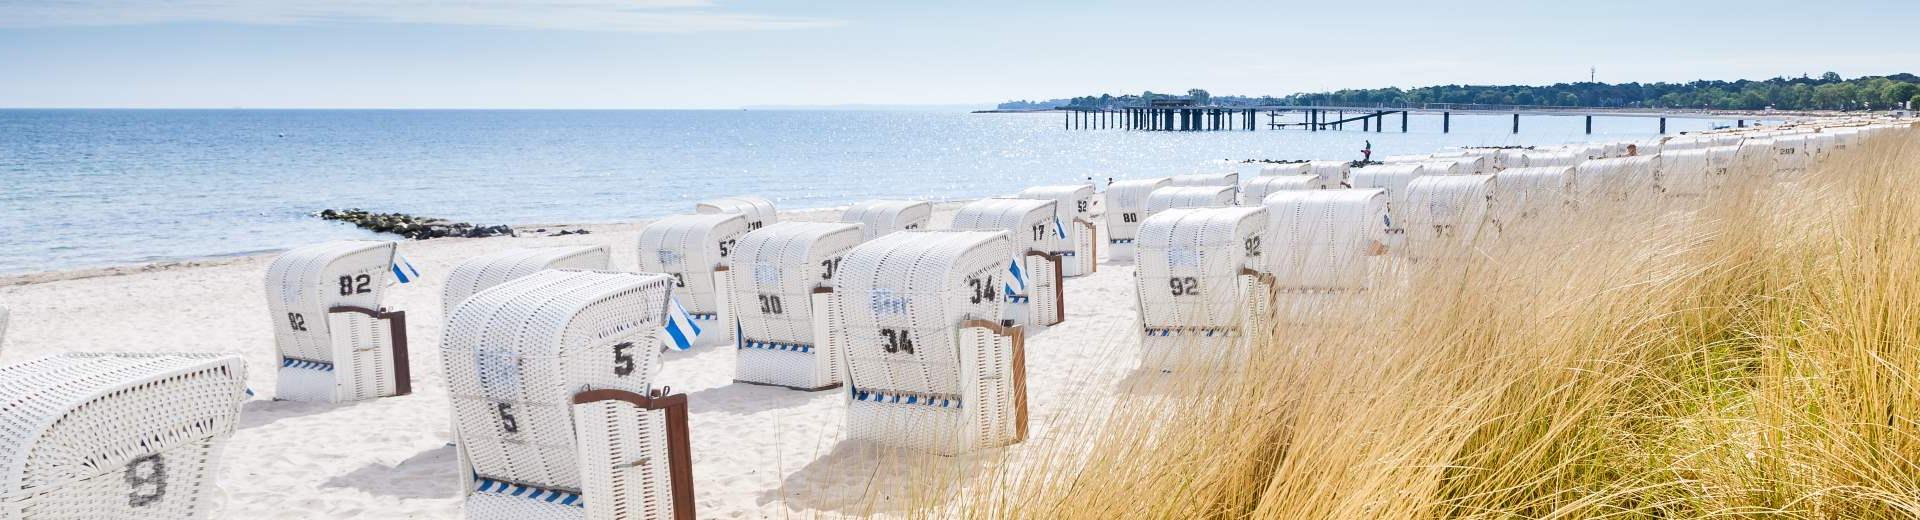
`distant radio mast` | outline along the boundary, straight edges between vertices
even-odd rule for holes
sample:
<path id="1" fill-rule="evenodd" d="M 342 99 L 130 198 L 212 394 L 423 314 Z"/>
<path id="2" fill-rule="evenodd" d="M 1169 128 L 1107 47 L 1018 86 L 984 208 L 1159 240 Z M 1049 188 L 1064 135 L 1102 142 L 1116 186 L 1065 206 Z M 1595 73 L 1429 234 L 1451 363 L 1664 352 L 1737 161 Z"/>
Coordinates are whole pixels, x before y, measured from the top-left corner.
<path id="1" fill-rule="evenodd" d="M 1597 67 L 1590 67 L 1590 74 L 1589 83 L 1597 83 Z"/>

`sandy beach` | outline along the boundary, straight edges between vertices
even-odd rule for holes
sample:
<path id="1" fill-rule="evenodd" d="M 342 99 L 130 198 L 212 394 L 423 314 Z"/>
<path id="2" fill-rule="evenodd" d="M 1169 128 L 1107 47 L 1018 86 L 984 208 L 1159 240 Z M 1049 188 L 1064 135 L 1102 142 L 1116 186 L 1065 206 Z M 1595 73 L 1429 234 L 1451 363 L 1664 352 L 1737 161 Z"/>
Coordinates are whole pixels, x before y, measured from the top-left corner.
<path id="1" fill-rule="evenodd" d="M 0 363 L 14 363 L 62 352 L 223 352 L 245 356 L 250 387 L 260 394 L 245 404 L 238 431 L 226 446 L 217 486 L 224 499 L 213 517 L 233 519 L 363 518 L 452 518 L 461 515 L 455 454 L 448 444 L 449 411 L 438 351 L 441 338 L 441 285 L 454 265 L 478 254 L 513 248 L 591 244 L 612 244 L 616 269 L 633 268 L 636 236 L 644 222 L 565 227 L 592 231 L 584 235 L 402 241 L 399 252 L 424 274 L 423 279 L 390 289 L 387 306 L 408 312 L 415 394 L 338 405 L 271 401 L 276 360 L 262 279 L 273 254 L 98 270 L 33 274 L 0 279 L 0 304 L 12 309 L 12 322 L 0 351 Z M 840 391 L 803 392 L 733 383 L 734 349 L 728 346 L 667 353 L 658 385 L 689 394 L 698 515 L 703 518 L 863 515 L 901 510 L 907 493 L 875 475 L 901 464 L 898 454 L 843 440 L 845 397 Z M 1109 393 L 1133 367 L 1131 328 L 1135 320 L 1130 267 L 1104 264 L 1096 274 L 1066 280 L 1068 320 L 1027 340 L 1032 436 L 1028 442 L 981 456 L 1013 459 L 1049 435 L 1050 419 Z M 834 220 L 838 209 L 782 213 L 785 220 Z M 945 227 L 956 204 L 941 204 L 935 214 L 934 227 Z M 927 458 L 913 464 L 967 464 L 959 459 Z"/>

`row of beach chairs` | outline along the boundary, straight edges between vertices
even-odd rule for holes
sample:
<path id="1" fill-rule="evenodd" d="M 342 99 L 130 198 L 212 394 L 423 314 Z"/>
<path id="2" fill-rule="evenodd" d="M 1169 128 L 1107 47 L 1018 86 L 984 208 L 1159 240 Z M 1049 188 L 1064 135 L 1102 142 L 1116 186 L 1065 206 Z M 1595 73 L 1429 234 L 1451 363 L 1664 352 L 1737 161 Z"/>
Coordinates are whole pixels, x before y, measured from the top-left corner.
<path id="1" fill-rule="evenodd" d="M 662 219 L 640 233 L 639 272 L 614 272 L 606 245 L 504 251 L 468 260 L 447 276 L 441 358 L 446 371 L 468 516 L 476 518 L 694 518 L 687 399 L 657 386 L 663 345 L 676 345 L 676 318 L 700 315 L 712 336 L 736 340 L 739 380 L 809 390 L 845 387 L 850 437 L 947 454 L 1015 443 L 1026 437 L 1025 336 L 1062 320 L 1061 279 L 1097 270 L 1099 221 L 1105 220 L 1108 259 L 1135 263 L 1145 369 L 1195 370 L 1195 363 L 1235 363 L 1261 338 L 1262 320 L 1285 312 L 1286 300 L 1351 296 L 1370 288 L 1366 258 L 1394 253 L 1412 261 L 1441 260 L 1512 221 L 1595 205 L 1642 201 L 1684 202 L 1711 192 L 1736 167 L 1757 167 L 1782 182 L 1794 182 L 1819 160 L 1905 126 L 1869 125 L 1697 135 L 1652 142 L 1524 150 L 1455 150 L 1413 161 L 1348 168 L 1322 163 L 1262 165 L 1262 174 L 1242 185 L 1237 172 L 1113 182 L 1098 214 L 1091 185 L 1033 188 L 1015 198 L 975 200 L 958 210 L 951 230 L 932 231 L 926 203 L 883 201 L 854 206 L 837 223 L 777 222 L 771 202 L 746 197 L 701 203 L 696 214 Z M 221 448 L 249 395 L 246 364 L 233 355 L 68 353 L 0 367 L 0 518 L 199 518 L 209 513 Z M 405 313 L 382 306 L 393 280 L 416 275 L 388 242 L 337 242 L 289 250 L 267 268 L 268 301 L 279 358 L 276 398 L 340 403 L 410 393 Z"/>

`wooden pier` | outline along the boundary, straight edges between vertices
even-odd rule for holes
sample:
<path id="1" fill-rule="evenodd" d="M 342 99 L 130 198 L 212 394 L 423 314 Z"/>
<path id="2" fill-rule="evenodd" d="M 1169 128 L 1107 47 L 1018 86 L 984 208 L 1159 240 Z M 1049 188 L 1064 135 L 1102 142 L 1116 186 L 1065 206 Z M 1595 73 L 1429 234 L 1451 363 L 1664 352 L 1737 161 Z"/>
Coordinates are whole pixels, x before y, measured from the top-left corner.
<path id="1" fill-rule="evenodd" d="M 1310 131 L 1341 131 L 1356 123 L 1361 132 L 1386 132 L 1390 118 L 1397 116 L 1399 133 L 1410 132 L 1410 114 L 1439 115 L 1441 132 L 1450 134 L 1452 114 L 1499 115 L 1512 114 L 1512 133 L 1519 133 L 1522 115 L 1561 117 L 1584 116 L 1586 134 L 1593 134 L 1593 118 L 1600 117 L 1658 118 L 1658 133 L 1666 134 L 1668 117 L 1703 117 L 1709 115 L 1643 110 L 1513 106 L 1494 108 L 1460 106 L 1420 107 L 1338 107 L 1304 106 L 1217 107 L 1211 106 L 1153 106 L 1147 107 L 1079 108 L 1062 109 L 1064 129 L 1116 129 L 1146 131 L 1254 131 L 1263 126 L 1270 130 L 1299 129 Z M 1747 121 L 1739 118 L 1737 125 L 1745 128 Z M 1258 118 L 1262 115 L 1267 117 L 1263 124 Z"/>

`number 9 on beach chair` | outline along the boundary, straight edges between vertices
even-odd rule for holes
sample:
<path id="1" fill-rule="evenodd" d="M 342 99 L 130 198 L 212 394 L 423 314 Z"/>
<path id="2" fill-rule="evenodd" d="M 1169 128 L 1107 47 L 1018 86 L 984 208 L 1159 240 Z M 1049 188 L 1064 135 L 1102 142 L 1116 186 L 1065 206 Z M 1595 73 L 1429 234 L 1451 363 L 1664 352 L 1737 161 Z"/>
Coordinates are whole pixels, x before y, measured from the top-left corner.
<path id="1" fill-rule="evenodd" d="M 1265 327 L 1260 324 L 1267 314 L 1272 278 L 1264 272 L 1263 239 L 1268 224 L 1267 209 L 1256 207 L 1178 208 L 1158 212 L 1142 224 L 1137 250 L 1136 286 L 1143 329 L 1141 368 L 1165 370 L 1188 369 L 1222 369 L 1241 365 L 1252 346 L 1262 344 Z"/>
<path id="2" fill-rule="evenodd" d="M 564 246 L 557 247 L 512 249 L 474 257 L 455 267 L 449 275 L 443 291 L 443 317 L 450 317 L 454 308 L 472 294 L 502 283 L 548 269 L 610 270 L 610 252 L 607 246 Z"/>
<path id="3" fill-rule="evenodd" d="M 777 210 L 771 200 L 754 196 L 739 196 L 708 200 L 696 204 L 696 214 L 715 214 L 736 213 L 745 216 L 748 231 L 756 230 L 768 225 L 778 222 Z"/>
<path id="4" fill-rule="evenodd" d="M 729 282 L 725 273 L 728 258 L 737 245 L 739 238 L 748 232 L 747 220 L 738 213 L 668 216 L 648 225 L 639 233 L 637 253 L 639 272 L 665 273 L 673 279 L 677 299 L 698 327 L 706 332 L 696 341 L 700 344 L 722 344 L 730 342 L 735 331 L 728 304 L 724 300 L 730 292 L 725 286 Z"/>
<path id="5" fill-rule="evenodd" d="M 840 222 L 863 224 L 863 240 L 869 240 L 895 232 L 928 229 L 933 211 L 931 204 L 917 201 L 887 200 L 874 200 L 860 203 L 849 207 L 842 215 Z"/>
<path id="6" fill-rule="evenodd" d="M 730 260 L 730 298 L 740 331 L 736 361 L 736 381 L 811 391 L 833 388 L 842 384 L 837 343 L 831 340 L 829 319 L 833 299 L 832 284 L 845 252 L 864 241 L 860 224 L 790 222 L 775 224 L 744 235 Z"/>
<path id="7" fill-rule="evenodd" d="M 974 201 L 959 208 L 953 218 L 953 230 L 1006 231 L 1014 248 L 1002 286 L 1007 302 L 1002 319 L 1018 324 L 1037 326 L 1051 326 L 1064 320 L 1063 254 L 1070 249 L 1061 229 L 1054 224 L 1055 202 L 1048 200 L 995 198 Z"/>
<path id="8" fill-rule="evenodd" d="M 1091 204 L 1094 189 L 1091 184 L 1032 187 L 1022 191 L 1019 198 L 1050 200 L 1056 201 L 1054 220 L 1055 229 L 1064 231 L 1069 249 L 1058 252 L 1063 258 L 1063 276 L 1076 277 L 1091 274 L 1097 271 L 1097 230 L 1092 221 Z"/>
<path id="9" fill-rule="evenodd" d="M 693 518 L 691 467 L 684 395 L 667 395 L 650 387 L 660 365 L 659 334 L 665 319 L 673 280 L 665 275 L 564 270 L 546 270 L 483 290 L 461 303 L 449 320 L 442 352 L 457 427 L 456 436 L 466 515 L 476 519 L 586 519 Z"/>
<path id="10" fill-rule="evenodd" d="M 223 444 L 234 430 L 245 394 L 245 364 L 239 356 L 184 354 L 63 354 L 0 368 L 0 518 L 21 520 L 52 519 L 205 519 L 218 494 L 215 482 Z"/>
<path id="11" fill-rule="evenodd" d="M 898 232 L 861 245 L 848 252 L 834 281 L 848 379 L 848 437 L 948 455 L 1020 442 L 1027 435 L 1023 326 L 1005 327 L 995 322 L 1007 302 L 1001 293 L 1007 261 L 1016 248 L 1003 231 Z"/>
<path id="12" fill-rule="evenodd" d="M 1107 256 L 1109 262 L 1128 263 L 1133 260 L 1133 247 L 1140 221 L 1144 220 L 1147 198 L 1153 191 L 1170 186 L 1170 179 L 1164 178 L 1123 180 L 1110 183 L 1103 195 L 1106 225 L 1109 244 Z"/>
<path id="13" fill-rule="evenodd" d="M 394 272 L 395 243 L 382 241 L 338 241 L 292 249 L 276 258 L 268 268 L 266 284 L 280 362 L 275 399 L 295 401 L 344 402 L 411 393 L 404 312 L 386 310 L 381 302 Z"/>

